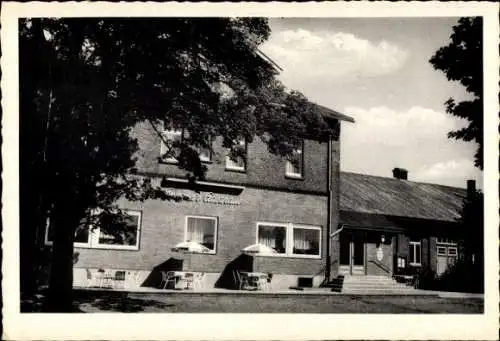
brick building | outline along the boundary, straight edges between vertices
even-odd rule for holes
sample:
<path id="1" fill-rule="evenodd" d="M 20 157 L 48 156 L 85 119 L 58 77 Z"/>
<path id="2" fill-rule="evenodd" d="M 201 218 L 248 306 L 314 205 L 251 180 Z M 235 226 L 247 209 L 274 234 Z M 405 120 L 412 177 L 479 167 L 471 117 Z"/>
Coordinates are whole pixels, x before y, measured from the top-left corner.
<path id="1" fill-rule="evenodd" d="M 182 138 L 181 131 L 166 131 L 162 139 L 148 121 L 137 125 L 132 132 L 138 140 L 137 173 L 161 184 L 176 201 L 149 200 L 142 203 L 123 200 L 118 205 L 129 213 L 129 223 L 121 236 L 111 236 L 85 227 L 76 233 L 75 248 L 78 255 L 74 267 L 74 285 L 85 285 L 89 274 L 101 269 L 126 271 L 127 287 L 158 286 L 160 270 L 185 270 L 205 273 L 204 286 L 208 288 L 230 286 L 232 269 L 249 270 L 272 274 L 271 289 L 281 289 L 299 285 L 318 286 L 339 275 L 378 275 L 391 277 L 408 269 L 418 270 L 428 265 L 439 275 L 458 258 L 458 248 L 456 240 L 457 221 L 467 190 L 458 188 L 407 181 L 407 170 L 396 168 L 392 179 L 340 171 L 340 121 L 354 122 L 350 117 L 319 106 L 324 116 L 337 131 L 329 140 L 305 139 L 301 149 L 295 151 L 297 163 L 269 153 L 265 144 L 257 138 L 252 143 L 240 142 L 245 149 L 245 158 L 232 160 L 218 138 L 213 141 L 213 153 L 200 151 L 200 158 L 208 168 L 205 181 L 187 182 L 185 172 L 178 167 L 175 159 L 162 158 L 165 141 Z M 183 255 L 171 249 L 182 241 L 196 241 L 208 248 L 209 252 Z M 265 244 L 277 252 L 270 255 L 243 256 L 241 250 L 254 243 Z M 474 190 L 474 183 L 469 181 L 469 190 Z"/>
<path id="2" fill-rule="evenodd" d="M 137 174 L 161 183 L 177 201 L 150 200 L 142 203 L 122 201 L 118 204 L 130 214 L 130 223 L 122 238 L 106 235 L 97 229 L 90 233 L 85 229 L 76 236 L 75 250 L 79 255 L 74 267 L 75 285 L 83 285 L 89 272 L 102 268 L 128 271 L 128 286 L 153 285 L 159 280 L 155 270 L 168 268 L 182 260 L 182 270 L 205 272 L 204 286 L 211 287 L 223 285 L 225 273 L 232 267 L 250 268 L 255 271 L 273 274 L 271 286 L 275 288 L 287 288 L 296 284 L 301 276 L 319 286 L 327 273 L 327 255 L 333 253 L 328 244 L 328 235 L 338 227 L 339 155 L 340 121 L 354 121 L 349 117 L 319 106 L 325 118 L 337 131 L 330 140 L 305 139 L 301 148 L 295 151 L 297 163 L 269 153 L 266 146 L 259 138 L 250 143 L 240 142 L 246 151 L 245 158 L 234 160 L 228 157 L 228 150 L 222 148 L 220 139 L 213 140 L 213 153 L 200 152 L 200 158 L 208 167 L 205 180 L 192 184 L 187 181 L 185 172 L 177 167 L 175 159 L 162 158 L 165 141 L 182 138 L 181 131 L 164 132 L 164 141 L 147 122 L 137 125 L 132 133 L 138 139 L 140 150 L 137 156 Z M 189 240 L 199 242 L 210 249 L 208 253 L 183 255 L 171 250 L 177 243 Z M 240 249 L 255 243 L 265 244 L 277 250 L 274 255 L 244 257 Z"/>
<path id="3" fill-rule="evenodd" d="M 391 276 L 395 274 L 409 272 L 428 267 L 439 275 L 458 259 L 459 253 L 458 240 L 459 226 L 458 221 L 466 196 L 475 192 L 475 183 L 472 179 L 467 182 L 467 189 L 411 181 L 407 181 L 408 171 L 396 167 L 393 171 L 393 178 L 389 178 L 342 172 L 340 176 L 340 193 L 339 217 L 340 227 L 344 229 L 340 234 L 339 271 L 342 274 L 377 275 Z"/>

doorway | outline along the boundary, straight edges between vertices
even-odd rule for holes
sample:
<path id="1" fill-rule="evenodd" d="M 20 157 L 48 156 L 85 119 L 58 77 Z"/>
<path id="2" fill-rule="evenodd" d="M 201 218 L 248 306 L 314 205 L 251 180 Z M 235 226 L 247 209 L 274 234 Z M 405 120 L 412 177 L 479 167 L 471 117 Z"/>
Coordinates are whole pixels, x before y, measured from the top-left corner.
<path id="1" fill-rule="evenodd" d="M 339 274 L 344 275 L 365 275 L 365 245 L 364 241 L 362 237 L 354 234 L 345 234 L 341 233 L 340 238 L 340 246 L 339 269 Z"/>

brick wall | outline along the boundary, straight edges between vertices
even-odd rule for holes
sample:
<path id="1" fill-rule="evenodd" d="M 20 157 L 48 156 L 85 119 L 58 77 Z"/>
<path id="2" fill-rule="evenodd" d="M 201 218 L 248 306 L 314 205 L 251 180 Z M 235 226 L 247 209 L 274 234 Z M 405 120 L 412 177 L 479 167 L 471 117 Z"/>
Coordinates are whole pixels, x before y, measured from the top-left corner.
<path id="1" fill-rule="evenodd" d="M 265 144 L 259 138 L 255 138 L 253 142 L 248 145 L 248 157 L 246 173 L 225 170 L 225 157 L 228 151 L 221 146 L 221 139 L 216 139 L 213 145 L 214 153 L 211 163 L 207 163 L 208 169 L 206 176 L 208 181 L 270 187 L 301 191 L 309 191 L 325 193 L 327 189 L 327 143 L 308 140 L 304 142 L 304 179 L 290 179 L 285 176 L 285 158 L 269 153 Z M 161 140 L 148 122 L 138 124 L 131 133 L 138 141 L 140 150 L 137 154 L 137 169 L 142 172 L 180 177 L 184 177 L 186 172 L 179 169 L 176 165 L 159 162 Z M 334 175 L 338 178 L 339 148 L 338 142 L 333 142 L 334 148 L 333 154 L 335 171 Z"/>
<path id="2" fill-rule="evenodd" d="M 256 257 L 254 264 L 255 270 L 280 274 L 301 274 L 314 275 L 321 271 L 324 260 L 326 248 L 327 196 L 299 194 L 281 191 L 273 191 L 246 187 L 238 197 L 241 205 L 231 206 L 194 202 L 185 202 L 175 203 L 152 200 L 141 203 L 119 202 L 122 208 L 142 210 L 142 222 L 140 238 L 140 247 L 138 251 L 76 248 L 80 255 L 76 268 L 120 268 L 134 270 L 150 270 L 171 258 L 191 257 L 190 271 L 221 272 L 227 264 L 239 256 L 242 248 L 256 242 L 256 221 L 279 222 L 288 222 L 322 226 L 322 236 L 321 259 L 288 258 L 282 257 Z M 186 215 L 218 216 L 217 254 L 213 255 L 180 255 L 170 250 L 174 245 L 184 240 L 185 220 Z"/>

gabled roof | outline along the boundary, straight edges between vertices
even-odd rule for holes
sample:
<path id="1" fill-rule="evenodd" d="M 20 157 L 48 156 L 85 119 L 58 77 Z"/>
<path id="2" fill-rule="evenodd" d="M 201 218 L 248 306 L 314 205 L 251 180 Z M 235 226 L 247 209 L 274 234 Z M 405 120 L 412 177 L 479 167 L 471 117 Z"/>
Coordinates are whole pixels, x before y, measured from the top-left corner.
<path id="1" fill-rule="evenodd" d="M 353 118 L 344 114 L 338 112 L 334 110 L 316 103 L 310 102 L 318 108 L 323 116 L 327 118 L 335 119 L 343 121 L 345 121 L 353 123 L 355 122 Z"/>
<path id="2" fill-rule="evenodd" d="M 453 222 L 460 217 L 460 213 L 466 193 L 466 189 L 426 183 L 422 183 L 405 180 L 360 174 L 345 172 L 340 172 L 340 210 L 362 213 L 424 219 Z"/>

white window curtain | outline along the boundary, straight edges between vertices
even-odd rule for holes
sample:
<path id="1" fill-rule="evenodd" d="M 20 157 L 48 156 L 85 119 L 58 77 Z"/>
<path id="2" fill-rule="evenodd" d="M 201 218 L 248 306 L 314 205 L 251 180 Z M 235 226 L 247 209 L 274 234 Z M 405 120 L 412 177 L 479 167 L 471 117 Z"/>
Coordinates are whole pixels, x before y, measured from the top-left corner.
<path id="1" fill-rule="evenodd" d="M 187 241 L 191 241 L 196 242 L 201 244 L 205 242 L 204 237 L 212 232 L 213 236 L 214 221 L 211 219 L 198 218 L 190 217 L 188 218 L 187 235 Z"/>
<path id="2" fill-rule="evenodd" d="M 312 243 L 311 243 L 315 238 L 315 231 L 306 229 L 301 229 L 295 228 L 294 231 L 294 248 L 300 250 L 308 250 L 312 248 Z"/>
<path id="3" fill-rule="evenodd" d="M 259 234 L 259 243 L 265 245 L 269 247 L 274 248 L 276 247 L 276 239 L 274 235 L 272 230 L 265 228 L 265 227 L 260 229 Z"/>
<path id="4" fill-rule="evenodd" d="M 279 253 L 283 254 L 287 252 L 286 246 L 286 242 L 287 230 L 285 226 L 261 225 L 260 224 L 258 234 L 258 243 L 265 245 L 274 249 Z"/>

